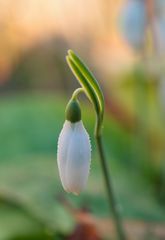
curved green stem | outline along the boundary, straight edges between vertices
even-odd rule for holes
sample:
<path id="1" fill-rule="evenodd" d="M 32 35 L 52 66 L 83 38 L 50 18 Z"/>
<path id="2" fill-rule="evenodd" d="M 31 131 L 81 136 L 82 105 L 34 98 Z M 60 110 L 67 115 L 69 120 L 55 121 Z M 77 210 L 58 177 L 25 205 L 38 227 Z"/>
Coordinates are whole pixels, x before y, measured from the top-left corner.
<path id="1" fill-rule="evenodd" d="M 107 162 L 105 157 L 104 148 L 103 150 L 102 135 L 100 134 L 96 134 L 95 136 L 97 144 L 99 154 L 101 162 L 102 169 L 104 177 L 107 193 L 109 200 L 110 209 L 111 209 L 113 216 L 115 224 L 116 230 L 118 237 L 119 240 L 126 240 L 126 238 L 122 224 L 122 223 L 118 208 L 117 206 L 115 197 L 109 172 Z"/>
<path id="2" fill-rule="evenodd" d="M 114 219 L 117 233 L 118 235 L 118 239 L 121 240 L 126 240 L 126 239 L 119 212 L 117 207 L 115 198 L 109 173 L 107 163 L 105 157 L 102 141 L 102 134 L 101 134 L 104 112 L 104 97 L 100 87 L 96 79 L 85 64 L 73 51 L 69 50 L 68 52 L 68 56 L 66 58 L 69 66 L 75 76 L 82 87 L 83 88 L 76 89 L 72 96 L 72 98 L 76 98 L 79 93 L 83 91 L 86 95 L 89 100 L 91 101 L 95 108 L 96 116 L 95 136 L 99 153 L 100 158 L 103 172 L 105 180 L 106 187 L 110 205 Z"/>
<path id="3" fill-rule="evenodd" d="M 85 91 L 84 90 L 83 88 L 77 88 L 73 93 L 71 99 L 76 99 L 79 94 Z"/>

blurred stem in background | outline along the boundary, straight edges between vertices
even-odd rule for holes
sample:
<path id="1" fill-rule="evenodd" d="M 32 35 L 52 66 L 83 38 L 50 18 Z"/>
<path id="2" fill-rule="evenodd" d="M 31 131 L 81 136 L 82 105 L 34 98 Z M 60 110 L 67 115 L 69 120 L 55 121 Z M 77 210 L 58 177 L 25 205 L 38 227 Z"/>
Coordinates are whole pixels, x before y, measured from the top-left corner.
<path id="1" fill-rule="evenodd" d="M 108 169 L 107 162 L 105 156 L 104 150 L 103 147 L 102 136 L 98 136 L 100 135 L 96 136 L 96 140 L 99 154 L 101 162 L 103 174 L 104 176 L 106 186 L 108 198 L 109 198 L 109 204 L 114 218 L 117 234 L 118 232 L 118 239 L 121 240 L 126 240 L 126 239 L 124 231 L 122 224 L 115 197 L 113 190 L 112 184 L 110 177 L 110 175 Z"/>

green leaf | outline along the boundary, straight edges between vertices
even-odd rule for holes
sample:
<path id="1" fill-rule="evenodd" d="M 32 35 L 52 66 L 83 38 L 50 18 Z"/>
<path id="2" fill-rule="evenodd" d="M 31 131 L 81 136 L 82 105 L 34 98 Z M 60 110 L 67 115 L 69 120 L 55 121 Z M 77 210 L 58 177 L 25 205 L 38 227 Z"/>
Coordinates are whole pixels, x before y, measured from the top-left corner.
<path id="1" fill-rule="evenodd" d="M 97 96 L 98 101 L 99 105 L 99 110 L 102 115 L 104 114 L 104 99 L 103 94 L 97 81 L 93 74 L 91 72 L 82 60 L 71 50 L 69 50 L 68 53 L 69 57 L 74 63 L 77 67 L 83 76 L 88 82 Z"/>
<path id="2" fill-rule="evenodd" d="M 66 59 L 69 66 L 75 76 L 85 91 L 87 95 L 87 96 L 92 103 L 93 103 L 97 114 L 99 115 L 100 113 L 100 105 L 96 94 L 88 80 L 85 78 L 81 71 L 77 66 L 73 60 L 68 56 L 67 55 Z"/>

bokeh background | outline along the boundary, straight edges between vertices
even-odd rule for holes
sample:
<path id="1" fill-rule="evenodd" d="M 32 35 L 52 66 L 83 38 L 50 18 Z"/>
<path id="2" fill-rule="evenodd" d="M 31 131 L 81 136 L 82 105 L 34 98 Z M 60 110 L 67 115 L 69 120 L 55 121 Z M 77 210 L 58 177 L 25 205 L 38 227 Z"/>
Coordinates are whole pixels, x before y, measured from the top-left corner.
<path id="1" fill-rule="evenodd" d="M 100 165 L 93 135 L 95 116 L 90 104 L 85 98 L 81 98 L 83 117 L 84 123 L 91 137 L 92 149 L 92 160 L 90 176 L 86 190 L 78 197 L 67 194 L 63 191 L 58 174 L 56 158 L 58 136 L 65 120 L 64 111 L 72 92 L 78 85 L 76 80 L 71 73 L 66 63 L 65 58 L 68 49 L 72 49 L 81 56 L 95 74 L 104 92 L 106 105 L 106 113 L 103 130 L 105 150 L 116 196 L 128 239 L 146 239 L 150 240 L 165 239 L 165 87 L 165 75 L 164 71 L 165 55 L 165 0 L 70 0 L 0 0 L 0 171 L 0 240 L 75 239 L 115 239 L 115 233 L 112 219 L 109 215 L 109 209 Z"/>

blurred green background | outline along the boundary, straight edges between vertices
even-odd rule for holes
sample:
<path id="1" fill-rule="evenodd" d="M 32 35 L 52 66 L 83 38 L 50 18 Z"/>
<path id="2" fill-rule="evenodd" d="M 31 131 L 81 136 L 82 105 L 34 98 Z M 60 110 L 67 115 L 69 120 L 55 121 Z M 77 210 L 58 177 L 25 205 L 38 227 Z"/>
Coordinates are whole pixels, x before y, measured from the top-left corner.
<path id="1" fill-rule="evenodd" d="M 0 60 L 0 240 L 65 239 L 84 239 L 79 236 L 74 238 L 75 228 L 82 222 L 76 216 L 85 211 L 88 218 L 98 219 L 104 224 L 109 217 L 109 209 L 100 165 L 93 135 L 95 116 L 90 104 L 85 98 L 81 98 L 82 111 L 84 124 L 90 135 L 92 146 L 92 160 L 90 176 L 86 190 L 78 197 L 65 193 L 62 188 L 57 169 L 56 157 L 58 136 L 65 120 L 65 107 L 73 91 L 78 85 L 64 60 L 68 49 L 72 48 L 82 57 L 95 74 L 104 92 L 106 105 L 106 112 L 103 131 L 105 150 L 120 211 L 124 221 L 128 239 L 165 239 L 165 130 L 164 126 L 165 118 L 165 89 L 163 64 L 165 55 L 163 51 L 159 54 L 159 45 L 154 45 L 152 26 L 147 26 L 145 43 L 137 49 L 133 46 L 122 35 L 119 24 L 119 18 L 123 9 L 127 7 L 130 1 L 69 1 L 19 1 L 1 0 L 0 5 L 0 35 L 1 39 L 0 44 L 1 53 Z M 110 229 L 109 225 L 103 229 L 97 226 L 98 222 L 94 220 L 94 225 L 102 239 L 113 239 L 114 231 Z M 145 3 L 152 14 L 147 15 L 151 25 L 156 14 L 150 0 Z M 91 7 L 94 9 L 91 17 Z"/>

